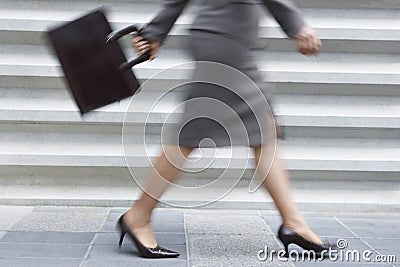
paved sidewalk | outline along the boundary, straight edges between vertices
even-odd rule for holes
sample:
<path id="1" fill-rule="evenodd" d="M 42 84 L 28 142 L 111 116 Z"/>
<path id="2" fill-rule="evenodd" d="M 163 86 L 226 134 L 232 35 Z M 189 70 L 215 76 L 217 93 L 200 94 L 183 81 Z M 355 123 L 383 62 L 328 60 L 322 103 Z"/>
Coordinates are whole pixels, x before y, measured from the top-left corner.
<path id="1" fill-rule="evenodd" d="M 156 209 L 153 225 L 159 244 L 180 252 L 182 256 L 176 259 L 151 260 L 138 257 L 135 247 L 126 239 L 121 251 L 117 248 L 118 236 L 115 229 L 116 220 L 127 208 L 58 207 L 36 207 L 0 206 L 0 267 L 7 266 L 55 266 L 59 267 L 68 266 L 135 266 L 166 267 L 195 266 L 199 267 L 218 266 L 368 266 L 397 266 L 400 262 L 400 214 L 339 214 L 305 213 L 308 222 L 317 233 L 332 240 L 344 239 L 340 245 L 347 246 L 336 254 L 339 260 L 308 261 L 298 260 L 280 261 L 275 253 L 273 259 L 260 260 L 257 255 L 261 257 L 269 254 L 263 253 L 267 246 L 268 251 L 281 249 L 280 244 L 275 238 L 275 234 L 280 224 L 280 218 L 276 212 L 270 211 Z M 372 260 L 378 255 L 395 255 L 398 262 L 386 263 L 368 262 L 362 259 L 363 251 L 372 251 L 368 255 Z M 355 249 L 361 251 L 361 261 L 352 261 Z M 293 258 L 301 250 L 293 246 Z M 348 254 L 349 262 L 343 262 Z"/>

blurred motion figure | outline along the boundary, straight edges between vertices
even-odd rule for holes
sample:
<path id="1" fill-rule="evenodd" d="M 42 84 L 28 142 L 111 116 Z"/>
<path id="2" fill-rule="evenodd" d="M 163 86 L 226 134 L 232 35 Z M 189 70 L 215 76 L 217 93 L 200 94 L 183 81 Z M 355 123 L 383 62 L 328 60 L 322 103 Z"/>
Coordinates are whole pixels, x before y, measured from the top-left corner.
<path id="1" fill-rule="evenodd" d="M 269 10 L 286 34 L 296 42 L 299 52 L 305 55 L 316 55 L 322 46 L 313 29 L 306 25 L 300 12 L 291 0 L 200 0 L 197 17 L 191 25 L 189 43 L 188 47 L 195 61 L 204 61 L 220 63 L 234 68 L 248 76 L 257 86 L 267 101 L 272 103 L 272 94 L 269 86 L 263 81 L 253 58 L 251 48 L 255 46 L 257 39 L 258 18 L 260 5 Z M 250 110 L 263 110 L 261 102 L 245 103 L 231 92 L 218 86 L 202 83 L 191 86 L 188 91 L 187 99 L 206 97 L 218 100 L 225 103 L 238 113 L 245 126 L 249 141 L 248 146 L 253 148 L 257 167 L 255 171 L 262 181 L 262 185 L 271 195 L 282 218 L 282 223 L 278 235 L 288 253 L 288 245 L 294 243 L 308 250 L 321 251 L 332 246 L 329 242 L 322 241 L 316 233 L 311 230 L 291 198 L 289 177 L 280 158 L 278 144 L 275 150 L 275 143 L 260 138 L 261 130 Z M 148 173 L 145 191 L 129 210 L 118 221 L 121 231 L 120 245 L 125 234 L 130 235 L 142 256 L 152 258 L 177 257 L 180 253 L 159 247 L 151 227 L 151 218 L 153 210 L 170 183 L 176 178 L 190 153 L 200 145 L 200 141 L 206 138 L 211 138 L 217 147 L 243 145 L 239 143 L 231 143 L 211 120 L 201 119 L 194 119 L 184 127 L 180 133 L 178 144 L 166 145 L 162 153 L 156 161 L 152 170 Z M 175 22 L 189 1 L 185 0 L 164 0 L 162 8 L 151 22 L 143 27 L 140 36 L 134 37 L 133 44 L 139 54 L 151 52 L 151 60 L 155 59 L 159 50 Z M 248 88 L 241 88 L 239 94 L 257 94 Z M 196 110 L 207 109 L 207 105 L 201 106 L 201 102 L 196 102 Z M 194 110 L 190 102 L 186 106 L 186 111 Z M 269 158 L 274 154 L 270 151 L 276 151 L 274 158 Z M 269 118 L 265 113 L 265 124 Z"/>

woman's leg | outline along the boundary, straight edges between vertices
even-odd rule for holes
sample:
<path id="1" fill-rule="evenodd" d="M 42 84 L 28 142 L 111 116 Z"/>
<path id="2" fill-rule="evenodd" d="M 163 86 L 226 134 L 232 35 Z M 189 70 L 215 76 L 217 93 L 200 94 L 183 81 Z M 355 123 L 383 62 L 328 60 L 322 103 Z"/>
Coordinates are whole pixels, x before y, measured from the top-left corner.
<path id="1" fill-rule="evenodd" d="M 316 233 L 309 228 L 304 218 L 300 213 L 297 207 L 294 203 L 292 199 L 290 185 L 290 181 L 288 173 L 285 169 L 279 153 L 279 146 L 277 145 L 275 153 L 275 157 L 273 157 L 274 148 L 273 144 L 268 146 L 262 146 L 254 148 L 255 157 L 257 166 L 255 175 L 260 179 L 263 179 L 263 185 L 270 194 L 282 218 L 283 224 L 290 229 L 296 232 L 307 240 L 317 244 L 322 244 L 322 241 Z"/>
<path id="2" fill-rule="evenodd" d="M 124 219 L 140 242 L 147 247 L 157 247 L 157 242 L 151 227 L 151 217 L 153 210 L 161 197 L 168 187 L 175 179 L 178 175 L 187 158 L 193 149 L 170 145 L 172 146 L 164 146 L 163 152 L 156 161 L 153 168 L 148 172 L 145 188 L 140 197 L 134 204 L 130 210 L 125 214 Z"/>

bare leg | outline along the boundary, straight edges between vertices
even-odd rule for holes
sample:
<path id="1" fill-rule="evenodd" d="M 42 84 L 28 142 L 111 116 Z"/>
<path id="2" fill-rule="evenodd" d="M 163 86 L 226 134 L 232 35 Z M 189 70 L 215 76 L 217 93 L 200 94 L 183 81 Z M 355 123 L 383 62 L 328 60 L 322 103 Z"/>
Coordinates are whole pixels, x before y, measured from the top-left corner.
<path id="1" fill-rule="evenodd" d="M 193 149 L 176 146 L 165 146 L 163 152 L 156 161 L 153 169 L 151 169 L 147 176 L 145 191 L 141 195 L 124 217 L 125 220 L 141 243 L 147 247 L 157 247 L 157 242 L 151 227 L 151 217 L 153 210 L 157 204 L 159 199 L 166 190 L 171 182 L 173 182 L 178 175 L 187 158 Z"/>
<path id="2" fill-rule="evenodd" d="M 284 168 L 283 164 L 280 158 L 279 150 L 279 146 L 277 145 L 276 151 L 274 159 L 271 158 L 273 154 L 272 153 L 274 147 L 272 146 L 255 147 L 254 151 L 257 165 L 256 174 L 261 179 L 265 177 L 263 185 L 270 194 L 282 218 L 283 224 L 290 229 L 292 229 L 307 240 L 317 244 L 322 244 L 322 241 L 317 234 L 310 229 L 305 220 L 292 200 L 289 177 L 288 173 Z"/>

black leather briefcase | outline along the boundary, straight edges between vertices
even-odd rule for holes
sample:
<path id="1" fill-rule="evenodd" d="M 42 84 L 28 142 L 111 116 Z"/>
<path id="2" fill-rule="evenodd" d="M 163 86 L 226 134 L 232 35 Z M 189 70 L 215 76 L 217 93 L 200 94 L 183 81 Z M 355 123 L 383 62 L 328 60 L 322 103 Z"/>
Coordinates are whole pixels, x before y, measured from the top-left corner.
<path id="1" fill-rule="evenodd" d="M 135 65 L 148 60 L 150 55 L 146 54 L 128 62 L 120 46 L 117 41 L 120 37 L 133 32 L 138 32 L 138 28 L 133 25 L 127 27 L 119 31 L 113 32 L 108 21 L 102 10 L 96 10 L 76 20 L 49 30 L 48 32 L 50 40 L 59 59 L 73 96 L 82 115 L 83 114 L 98 108 L 123 99 L 133 95 L 139 89 L 140 85 L 131 69 Z"/>

